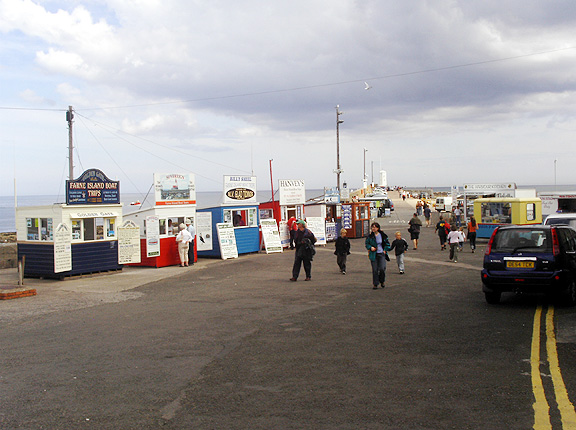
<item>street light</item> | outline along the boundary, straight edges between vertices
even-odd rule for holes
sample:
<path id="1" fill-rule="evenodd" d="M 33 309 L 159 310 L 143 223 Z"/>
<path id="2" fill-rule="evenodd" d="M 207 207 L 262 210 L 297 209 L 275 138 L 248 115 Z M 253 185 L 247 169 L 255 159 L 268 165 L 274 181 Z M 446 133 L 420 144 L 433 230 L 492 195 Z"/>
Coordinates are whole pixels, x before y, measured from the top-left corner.
<path id="1" fill-rule="evenodd" d="M 336 108 L 336 115 L 337 113 L 336 121 L 337 143 L 337 164 L 336 168 L 334 172 L 337 176 L 337 189 L 339 194 L 340 192 L 340 175 L 343 171 L 340 167 L 339 144 L 339 125 L 345 121 L 339 119 L 340 115 L 344 114 L 342 113 L 344 112 L 339 111 L 339 105 L 337 105 Z"/>
<path id="2" fill-rule="evenodd" d="M 367 148 L 364 148 L 364 167 L 363 184 L 363 188 L 366 189 L 367 187 L 367 183 L 366 166 L 366 152 L 368 151 Z"/>

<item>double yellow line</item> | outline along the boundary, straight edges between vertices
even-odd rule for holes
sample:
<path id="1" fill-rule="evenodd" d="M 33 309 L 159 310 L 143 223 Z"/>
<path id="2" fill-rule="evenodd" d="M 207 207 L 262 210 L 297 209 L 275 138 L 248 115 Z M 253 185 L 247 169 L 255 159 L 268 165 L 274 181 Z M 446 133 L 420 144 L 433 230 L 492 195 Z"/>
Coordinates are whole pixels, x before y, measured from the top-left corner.
<path id="1" fill-rule="evenodd" d="M 573 405 L 569 399 L 565 384 L 562 377 L 558 358 L 555 332 L 554 327 L 554 308 L 551 304 L 546 311 L 546 352 L 550 373 L 552 379 L 556 401 L 561 418 L 563 430 L 576 429 L 576 413 Z M 531 375 L 533 391 L 535 399 L 533 406 L 535 417 L 534 430 L 545 430 L 552 429 L 549 412 L 550 408 L 546 397 L 541 375 L 540 366 L 541 323 L 542 317 L 542 306 L 538 305 L 534 317 L 533 332 L 531 350 Z"/>

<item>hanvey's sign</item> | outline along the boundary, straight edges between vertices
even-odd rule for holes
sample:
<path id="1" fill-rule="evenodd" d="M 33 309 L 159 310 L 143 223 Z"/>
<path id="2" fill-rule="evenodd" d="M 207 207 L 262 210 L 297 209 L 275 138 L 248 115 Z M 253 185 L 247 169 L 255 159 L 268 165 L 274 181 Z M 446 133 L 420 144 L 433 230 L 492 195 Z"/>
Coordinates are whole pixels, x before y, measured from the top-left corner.
<path id="1" fill-rule="evenodd" d="M 97 169 L 88 169 L 80 177 L 74 180 L 66 180 L 66 204 L 71 205 L 76 205 L 119 204 L 120 200 L 119 181 L 112 181 L 101 171 Z"/>

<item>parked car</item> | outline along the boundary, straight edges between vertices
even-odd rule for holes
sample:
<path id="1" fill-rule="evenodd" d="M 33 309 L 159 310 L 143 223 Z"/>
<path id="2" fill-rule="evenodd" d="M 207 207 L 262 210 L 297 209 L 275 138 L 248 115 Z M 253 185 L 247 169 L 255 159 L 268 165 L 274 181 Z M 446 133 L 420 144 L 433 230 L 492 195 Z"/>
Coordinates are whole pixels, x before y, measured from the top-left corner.
<path id="1" fill-rule="evenodd" d="M 567 225 L 571 227 L 576 229 L 576 213 L 556 213 L 548 216 L 545 220 L 543 224 L 548 225 Z"/>
<path id="2" fill-rule="evenodd" d="M 509 226 L 497 228 L 492 235 L 486 248 L 481 276 L 486 301 L 491 304 L 499 303 L 502 293 L 506 292 L 525 293 L 544 293 L 558 300 L 560 304 L 571 306 L 576 305 L 576 231 L 570 227 L 559 225 L 525 225 L 521 226 Z"/>

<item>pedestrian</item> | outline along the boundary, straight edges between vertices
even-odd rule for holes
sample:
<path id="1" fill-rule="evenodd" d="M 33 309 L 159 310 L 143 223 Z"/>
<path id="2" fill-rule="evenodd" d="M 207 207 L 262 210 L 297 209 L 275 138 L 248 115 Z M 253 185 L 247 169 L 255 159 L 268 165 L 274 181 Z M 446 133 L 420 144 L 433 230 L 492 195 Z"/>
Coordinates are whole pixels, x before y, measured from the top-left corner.
<path id="1" fill-rule="evenodd" d="M 401 232 L 397 231 L 395 234 L 395 240 L 392 242 L 390 250 L 394 249 L 397 263 L 400 275 L 405 273 L 404 266 L 404 253 L 408 250 L 409 246 L 407 241 L 401 237 Z"/>
<path id="2" fill-rule="evenodd" d="M 347 237 L 347 230 L 343 228 L 340 231 L 340 236 L 336 239 L 335 244 L 336 249 L 334 253 L 337 257 L 337 263 L 340 269 L 340 271 L 344 276 L 346 273 L 346 267 L 347 257 L 350 253 L 350 242 Z"/>
<path id="3" fill-rule="evenodd" d="M 176 241 L 178 244 L 179 257 L 181 262 L 180 267 L 186 267 L 189 265 L 188 252 L 189 248 L 189 244 L 192 239 L 191 234 L 186 230 L 186 226 L 183 222 L 179 226 L 179 232 L 176 237 Z"/>
<path id="4" fill-rule="evenodd" d="M 195 242 L 196 232 L 195 228 L 192 224 L 190 219 L 187 218 L 185 221 L 187 231 L 190 233 L 192 239 L 191 240 L 189 244 L 188 253 L 188 257 L 189 265 L 194 265 L 195 259 Z"/>
<path id="5" fill-rule="evenodd" d="M 293 215 L 288 219 L 287 224 L 289 229 L 290 247 L 291 250 L 294 249 L 294 237 L 298 229 L 296 224 L 297 220 L 295 216 Z"/>
<path id="6" fill-rule="evenodd" d="M 459 247 L 459 251 L 463 251 L 463 248 L 465 240 L 466 240 L 466 236 L 464 232 L 464 227 L 461 226 L 458 230 L 460 234 Z"/>
<path id="7" fill-rule="evenodd" d="M 475 252 L 476 246 L 476 237 L 477 227 L 478 227 L 475 219 L 474 216 L 471 216 L 467 226 L 468 228 L 468 239 L 470 243 L 471 251 L 473 253 Z"/>
<path id="8" fill-rule="evenodd" d="M 456 226 L 459 227 L 461 226 L 461 211 L 459 207 L 457 205 L 454 210 L 454 214 L 455 218 Z"/>
<path id="9" fill-rule="evenodd" d="M 426 227 L 430 227 L 430 224 L 431 210 L 428 204 L 425 204 L 425 206 L 423 212 L 425 217 L 426 223 Z"/>
<path id="10" fill-rule="evenodd" d="M 448 231 L 447 228 L 447 224 L 441 215 L 440 214 L 439 221 L 436 225 L 435 231 L 438 235 L 440 241 L 441 249 L 442 250 L 446 249 L 446 240 Z"/>
<path id="11" fill-rule="evenodd" d="M 448 242 L 450 249 L 449 259 L 455 263 L 458 261 L 458 256 L 459 244 L 461 236 L 459 231 L 454 223 L 450 228 L 450 232 L 447 237 Z"/>
<path id="12" fill-rule="evenodd" d="M 379 284 L 383 289 L 385 286 L 386 262 L 390 260 L 387 253 L 390 249 L 390 244 L 387 235 L 380 230 L 380 225 L 375 222 L 371 224 L 371 232 L 365 241 L 365 246 L 369 252 L 369 257 L 372 267 L 373 289 L 377 289 Z"/>
<path id="13" fill-rule="evenodd" d="M 421 220 L 418 217 L 417 213 L 414 213 L 412 218 L 409 222 L 409 226 L 408 230 L 410 233 L 410 238 L 413 242 L 414 250 L 418 250 L 418 243 L 420 231 L 422 224 Z"/>
<path id="14" fill-rule="evenodd" d="M 311 263 L 315 253 L 314 244 L 317 240 L 312 232 L 306 228 L 306 221 L 300 220 L 296 222 L 298 229 L 296 232 L 294 240 L 295 248 L 295 257 L 292 272 L 292 277 L 289 281 L 297 281 L 302 264 L 303 264 L 306 275 L 305 281 L 311 281 Z"/>

